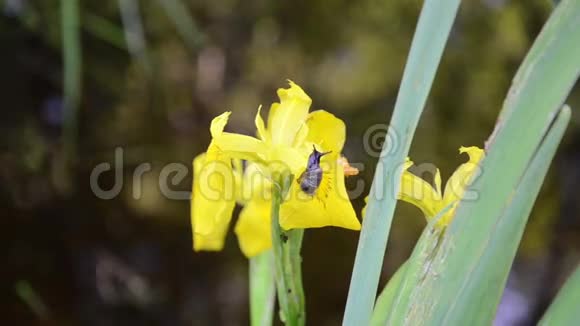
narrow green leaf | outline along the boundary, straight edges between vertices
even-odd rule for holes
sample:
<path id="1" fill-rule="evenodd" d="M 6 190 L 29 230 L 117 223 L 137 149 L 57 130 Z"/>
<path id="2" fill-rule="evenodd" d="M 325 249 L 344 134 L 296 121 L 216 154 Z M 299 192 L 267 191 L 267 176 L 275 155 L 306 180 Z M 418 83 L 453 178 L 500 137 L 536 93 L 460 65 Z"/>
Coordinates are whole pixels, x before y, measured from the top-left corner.
<path id="1" fill-rule="evenodd" d="M 447 230 L 431 266 L 434 276 L 425 279 L 414 294 L 423 299 L 410 308 L 406 321 L 410 324 L 443 325 L 487 325 L 491 324 L 501 289 L 518 243 L 521 231 L 537 192 L 533 187 L 538 187 L 568 121 L 570 113 L 568 108 L 560 109 L 565 99 L 580 74 L 580 0 L 563 0 L 552 14 L 522 65 L 510 90 L 487 154 L 481 165 L 482 175 L 466 190 L 471 194 L 478 194 L 477 200 L 465 200 L 460 203 L 453 221 Z M 535 170 L 540 176 L 525 172 Z"/>
<path id="2" fill-rule="evenodd" d="M 563 286 L 543 317 L 539 324 L 540 326 L 563 325 L 576 325 L 580 319 L 580 311 L 578 308 L 578 298 L 580 298 L 580 266 L 578 266 L 573 274 L 569 278 Z"/>
<path id="3" fill-rule="evenodd" d="M 79 0 L 60 0 L 62 26 L 61 27 L 63 52 L 64 96 L 64 106 L 63 120 L 64 118 L 63 132 L 65 152 L 69 161 L 76 156 L 77 150 L 78 120 L 78 113 L 80 101 L 82 84 L 82 70 L 81 43 L 79 29 Z"/>
<path id="4" fill-rule="evenodd" d="M 90 13 L 85 13 L 83 16 L 82 26 L 90 33 L 96 37 L 110 44 L 111 45 L 123 50 L 126 50 L 127 48 L 123 34 L 123 31 L 121 27 L 103 17 Z"/>
<path id="5" fill-rule="evenodd" d="M 139 62 L 148 76 L 152 76 L 154 68 L 148 53 L 147 43 L 143 26 L 142 17 L 140 12 L 139 3 L 137 0 L 118 0 L 119 6 L 124 32 L 125 42 L 130 54 L 138 62 Z"/>
<path id="6" fill-rule="evenodd" d="M 392 118 L 389 132 L 398 141 L 394 144 L 385 143 L 377 165 L 357 250 L 345 312 L 343 325 L 369 325 L 378 286 L 379 278 L 397 197 L 402 169 L 402 164 L 407 156 L 412 139 L 429 92 L 459 5 L 460 0 L 426 0 L 420 15 Z"/>
<path id="7" fill-rule="evenodd" d="M 28 281 L 23 280 L 19 280 L 15 285 L 15 290 L 16 294 L 30 309 L 39 319 L 44 320 L 48 319 L 50 315 L 50 310 L 41 297 L 34 289 Z"/>
<path id="8" fill-rule="evenodd" d="M 189 11 L 189 8 L 180 0 L 158 0 L 159 4 L 163 7 L 167 15 L 174 23 L 179 34 L 185 42 L 185 43 L 191 51 L 199 50 L 203 42 L 203 35 L 197 27 L 194 20 Z"/>
<path id="9" fill-rule="evenodd" d="M 273 252 L 270 250 L 255 257 L 250 258 L 249 264 L 250 264 L 249 272 L 250 286 L 250 320 L 252 326 L 267 326 L 272 325 L 275 299 L 275 290 Z"/>

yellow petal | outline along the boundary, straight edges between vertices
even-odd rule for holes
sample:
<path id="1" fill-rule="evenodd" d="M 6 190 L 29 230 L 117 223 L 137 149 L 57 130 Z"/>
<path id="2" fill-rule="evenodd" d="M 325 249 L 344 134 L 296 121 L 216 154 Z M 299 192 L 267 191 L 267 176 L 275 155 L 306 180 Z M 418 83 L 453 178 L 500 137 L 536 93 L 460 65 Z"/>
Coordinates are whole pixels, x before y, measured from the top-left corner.
<path id="1" fill-rule="evenodd" d="M 300 188 L 299 178 L 293 182 L 287 198 L 281 206 L 280 213 L 280 224 L 283 229 L 304 228 L 314 228 L 328 226 L 335 226 L 355 230 L 360 230 L 360 223 L 357 218 L 347 193 L 344 181 L 344 174 L 342 168 L 337 168 L 338 162 L 338 154 L 336 154 L 320 165 L 324 168 L 323 178 L 320 186 L 314 195 L 305 194 Z"/>
<path id="2" fill-rule="evenodd" d="M 268 129 L 272 138 L 271 141 L 275 144 L 279 144 L 289 146 L 293 145 L 297 133 L 307 117 L 308 111 L 312 101 L 300 87 L 294 83 L 290 81 L 290 88 L 286 89 L 278 89 L 278 95 L 280 99 L 280 103 L 271 105 L 268 121 Z"/>
<path id="3" fill-rule="evenodd" d="M 362 209 L 361 212 L 362 219 L 364 220 L 364 219 L 366 215 L 366 211 L 368 204 L 369 196 L 366 196 L 364 199 L 365 204 Z"/>
<path id="4" fill-rule="evenodd" d="M 460 153 L 467 153 L 469 157 L 469 161 L 459 166 L 448 180 L 444 190 L 443 205 L 444 207 L 454 201 L 458 201 L 462 199 L 466 187 L 470 184 L 472 175 L 479 170 L 479 161 L 484 157 L 484 151 L 477 147 L 473 146 L 471 147 L 461 147 L 459 150 Z"/>
<path id="5" fill-rule="evenodd" d="M 335 153 L 341 153 L 346 137 L 346 128 L 344 122 L 325 110 L 318 110 L 310 113 L 306 121 L 308 129 L 308 134 L 305 140 L 316 145 L 318 150 L 324 152 L 331 151 Z"/>
<path id="6" fill-rule="evenodd" d="M 405 169 L 402 176 L 400 190 L 397 198 L 418 207 L 422 211 L 426 218 L 430 218 L 435 216 L 439 210 L 439 206 L 442 202 L 440 197 L 429 183 Z M 412 162 L 409 159 L 405 165 L 408 168 Z"/>
<path id="7" fill-rule="evenodd" d="M 235 201 L 241 204 L 244 204 L 243 189 L 243 182 L 244 174 L 243 163 L 241 159 L 232 159 L 233 168 L 233 172 L 235 188 Z"/>
<path id="8" fill-rule="evenodd" d="M 201 155 L 195 158 L 193 163 L 194 167 L 194 178 L 191 205 L 191 221 L 194 238 L 194 250 L 220 250 L 222 246 L 228 226 L 232 216 L 232 212 L 235 205 L 235 183 L 230 160 L 225 158 L 220 160 L 208 160 L 209 154 Z"/>
<path id="9" fill-rule="evenodd" d="M 403 165 L 403 171 L 405 171 L 411 167 L 414 163 L 409 157 L 406 157 L 406 160 Z"/>
<path id="10" fill-rule="evenodd" d="M 193 233 L 193 243 L 195 251 L 220 251 L 224 248 L 225 239 L 228 227 L 228 224 L 221 224 L 213 233 L 205 236 L 197 233 Z"/>
<path id="11" fill-rule="evenodd" d="M 196 156 L 193 161 L 193 164 L 194 178 L 200 173 L 206 160 L 207 155 L 208 154 L 204 152 Z"/>
<path id="12" fill-rule="evenodd" d="M 245 201 L 249 201 L 257 197 L 267 201 L 271 201 L 271 191 L 272 183 L 269 175 L 262 165 L 256 164 L 248 164 L 244 172 L 243 178 L 242 195 Z"/>
<path id="13" fill-rule="evenodd" d="M 309 129 L 305 121 L 300 127 L 293 142 L 292 147 L 298 148 L 304 145 L 304 143 L 307 138 L 309 131 Z"/>
<path id="14" fill-rule="evenodd" d="M 257 255 L 271 248 L 272 247 L 271 230 L 271 201 L 262 199 L 258 196 L 248 202 L 246 206 L 242 210 L 235 228 L 235 233 L 237 234 L 239 245 L 245 256 L 249 258 Z"/>
<path id="15" fill-rule="evenodd" d="M 260 139 L 265 142 L 269 142 L 269 136 L 265 127 L 264 121 L 263 120 L 261 116 L 261 107 L 263 106 L 259 105 L 257 113 L 255 119 L 255 123 L 257 131 L 257 134 Z"/>
<path id="16" fill-rule="evenodd" d="M 279 113 L 278 114 L 280 103 L 276 102 L 275 102 L 271 104 L 267 120 L 267 130 L 271 130 L 273 125 L 274 125 L 274 117 L 278 117 Z M 272 136 L 272 133 L 270 133 L 270 136 Z"/>
<path id="17" fill-rule="evenodd" d="M 250 136 L 233 133 L 223 132 L 222 134 L 214 138 L 212 142 L 223 152 L 230 157 L 254 161 L 260 161 L 267 152 L 267 148 L 265 143 L 256 138 Z"/>
<path id="18" fill-rule="evenodd" d="M 309 156 L 312 150 L 311 148 L 309 152 L 299 150 L 296 148 L 284 146 L 278 146 L 274 145 L 270 150 L 268 158 L 269 165 L 268 168 L 271 171 L 278 171 L 280 172 L 287 169 L 291 171 L 291 173 L 297 175 L 297 173 L 302 171 L 305 167 Z"/>
<path id="19" fill-rule="evenodd" d="M 436 226 L 440 227 L 438 228 L 443 228 L 449 225 L 453 218 L 454 214 L 456 208 L 458 203 L 456 202 L 454 203 L 453 203 L 449 209 L 445 214 L 441 216 L 437 222 Z M 447 207 L 447 205 L 442 206 L 439 211 L 441 211 Z"/>
<path id="20" fill-rule="evenodd" d="M 222 134 L 226 124 L 227 124 L 229 117 L 231 114 L 231 112 L 224 112 L 224 113 L 214 118 L 211 123 L 210 130 L 211 135 L 215 138 Z"/>

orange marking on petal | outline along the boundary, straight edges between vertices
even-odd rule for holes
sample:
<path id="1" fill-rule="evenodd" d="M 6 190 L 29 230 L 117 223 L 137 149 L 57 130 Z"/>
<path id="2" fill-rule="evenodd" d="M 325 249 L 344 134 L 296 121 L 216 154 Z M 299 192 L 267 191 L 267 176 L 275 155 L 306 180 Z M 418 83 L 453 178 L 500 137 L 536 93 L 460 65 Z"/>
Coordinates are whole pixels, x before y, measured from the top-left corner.
<path id="1" fill-rule="evenodd" d="M 344 175 L 347 176 L 351 176 L 358 175 L 359 171 L 357 168 L 351 166 L 348 161 L 346 157 L 342 156 L 338 159 L 339 165 L 340 163 L 343 167 Z"/>

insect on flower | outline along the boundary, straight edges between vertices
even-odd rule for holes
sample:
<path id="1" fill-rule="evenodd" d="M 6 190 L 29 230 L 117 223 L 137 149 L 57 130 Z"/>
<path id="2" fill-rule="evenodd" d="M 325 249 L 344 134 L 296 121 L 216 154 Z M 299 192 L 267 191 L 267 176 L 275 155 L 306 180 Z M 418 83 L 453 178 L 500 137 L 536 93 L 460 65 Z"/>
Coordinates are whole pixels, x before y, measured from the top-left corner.
<path id="1" fill-rule="evenodd" d="M 322 180 L 323 175 L 323 171 L 320 165 L 320 161 L 323 156 L 327 154 L 331 153 L 331 151 L 322 153 L 316 150 L 315 146 L 313 144 L 313 151 L 310 155 L 308 161 L 306 169 L 300 176 L 297 181 L 300 185 L 301 190 L 305 193 L 309 195 L 313 195 L 319 187 Z"/>

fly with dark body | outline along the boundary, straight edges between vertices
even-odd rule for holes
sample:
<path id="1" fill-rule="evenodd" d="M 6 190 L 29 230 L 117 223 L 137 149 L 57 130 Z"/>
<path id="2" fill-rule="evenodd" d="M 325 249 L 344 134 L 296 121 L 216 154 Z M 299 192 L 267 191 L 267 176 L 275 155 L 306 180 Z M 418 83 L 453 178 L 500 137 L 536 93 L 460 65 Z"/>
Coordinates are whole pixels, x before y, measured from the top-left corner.
<path id="1" fill-rule="evenodd" d="M 321 183 L 323 175 L 323 171 L 320 165 L 320 161 L 322 157 L 331 152 L 324 152 L 324 153 L 317 151 L 313 145 L 313 151 L 310 155 L 308 161 L 306 169 L 300 176 L 297 181 L 299 182 L 301 190 L 305 193 L 309 195 L 313 195 L 319 187 Z"/>

